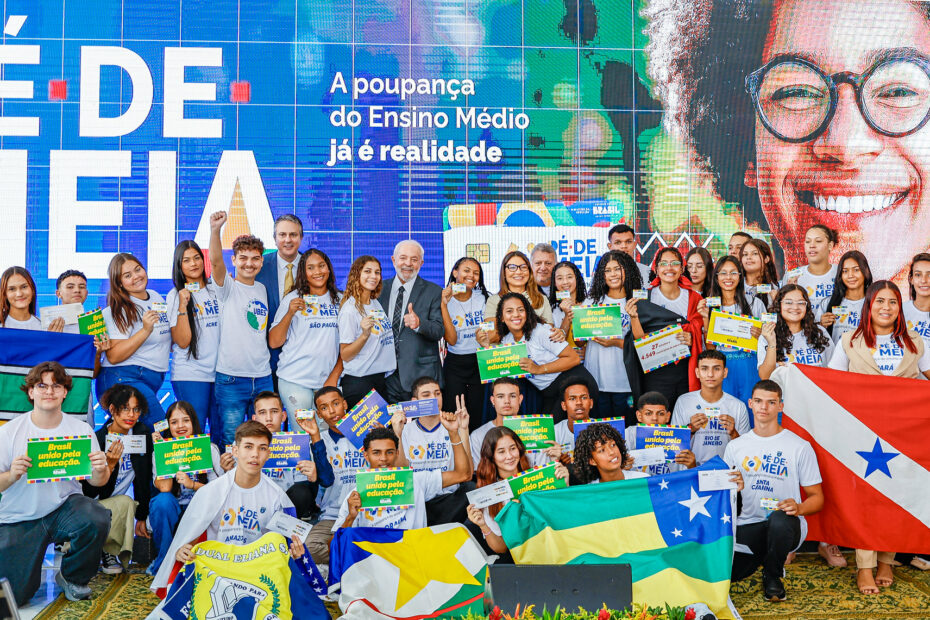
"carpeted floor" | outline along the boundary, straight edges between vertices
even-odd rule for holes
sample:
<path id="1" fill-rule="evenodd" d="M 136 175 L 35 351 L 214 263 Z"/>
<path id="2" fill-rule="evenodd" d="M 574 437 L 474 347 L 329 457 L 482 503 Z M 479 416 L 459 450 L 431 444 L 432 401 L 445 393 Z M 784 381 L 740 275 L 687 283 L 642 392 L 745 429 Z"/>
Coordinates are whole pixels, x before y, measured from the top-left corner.
<path id="1" fill-rule="evenodd" d="M 828 567 L 817 554 L 801 554 L 787 570 L 786 585 L 788 600 L 782 603 L 771 603 L 763 599 L 761 592 L 761 570 L 748 579 L 731 586 L 731 597 L 745 620 L 827 620 L 930 619 L 930 573 L 907 567 L 896 568 L 896 582 L 889 588 L 884 588 L 881 595 L 869 596 L 860 595 L 855 585 L 854 568 L 838 569 Z M 144 618 L 159 601 L 148 589 L 152 578 L 144 574 L 125 574 L 114 576 L 100 574 L 90 583 L 95 595 L 92 600 L 72 603 L 61 596 L 36 616 L 36 620 L 88 620 L 95 619 L 132 620 Z M 336 605 L 326 605 L 335 619 L 339 614 Z M 853 564 L 852 554 L 847 554 L 848 561 Z"/>

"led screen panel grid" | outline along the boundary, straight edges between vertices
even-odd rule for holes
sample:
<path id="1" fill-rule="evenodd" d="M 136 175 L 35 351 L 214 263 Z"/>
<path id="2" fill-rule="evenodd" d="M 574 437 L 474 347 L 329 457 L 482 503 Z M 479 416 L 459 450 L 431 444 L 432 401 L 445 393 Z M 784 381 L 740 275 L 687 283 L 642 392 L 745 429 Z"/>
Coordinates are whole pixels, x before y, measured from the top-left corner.
<path id="1" fill-rule="evenodd" d="M 640 243 L 647 243 L 655 218 L 649 214 L 650 193 L 657 184 L 665 188 L 662 223 L 669 230 L 707 236 L 706 227 L 693 227 L 689 203 L 703 180 L 698 170 L 661 165 L 661 108 L 651 96 L 645 69 L 643 24 L 639 2 L 527 0 L 374 1 L 102 0 L 95 2 L 6 0 L 3 17 L 27 16 L 17 35 L 3 34 L 3 45 L 38 45 L 41 59 L 37 65 L 5 65 L 3 79 L 34 81 L 34 99 L 2 99 L 2 115 L 39 117 L 39 137 L 0 136 L 2 151 L 27 150 L 25 238 L 4 253 L 5 263 L 24 262 L 37 279 L 41 306 L 52 302 L 54 281 L 49 254 L 73 257 L 73 267 L 83 268 L 81 253 L 129 251 L 148 264 L 163 264 L 152 287 L 166 291 L 165 258 L 178 240 L 195 236 L 224 151 L 252 153 L 272 217 L 295 212 L 306 224 L 304 247 L 320 247 L 330 254 L 341 285 L 353 257 L 367 252 L 380 258 L 390 276 L 389 254 L 397 241 L 412 236 L 427 248 L 423 277 L 444 282 L 443 243 L 454 223 L 447 212 L 451 205 L 542 203 L 546 208 L 518 212 L 492 234 L 497 243 L 507 243 L 507 226 L 541 226 L 555 209 L 567 213 L 576 225 L 603 225 L 622 218 L 643 230 Z M 81 136 L 81 58 L 88 48 L 124 48 L 143 61 L 151 80 L 153 104 L 138 128 L 116 137 Z M 50 163 L 53 151 L 85 151 L 88 162 L 108 152 L 130 151 L 129 175 L 77 179 L 77 201 L 120 201 L 119 224 L 81 222 L 70 237 L 50 217 Z M 510 108 L 530 116 L 528 129 L 383 128 L 331 126 L 329 113 L 342 104 L 366 114 L 373 106 L 454 114 L 457 107 Z M 165 48 L 220 49 L 222 66 L 186 68 L 185 81 L 216 85 L 216 101 L 186 103 L 184 117 L 221 120 L 222 137 L 165 137 Z M 353 144 L 414 144 L 433 139 L 471 146 L 483 140 L 502 149 L 501 164 L 357 162 L 327 166 L 332 139 Z M 329 91 L 336 72 L 351 77 L 472 79 L 476 92 L 471 97 L 366 95 L 353 103 L 349 95 Z M 128 112 L 137 90 L 127 71 L 105 65 L 100 72 L 100 117 L 115 117 Z M 151 153 L 175 152 L 173 213 L 151 212 Z M 249 103 L 231 102 L 232 83 L 249 82 Z M 50 81 L 68 83 L 64 101 L 49 98 Z M 91 296 L 102 296 L 107 286 L 98 270 L 91 277 Z M 574 205 L 614 204 L 614 211 L 602 215 Z M 495 291 L 495 265 L 485 277 Z"/>

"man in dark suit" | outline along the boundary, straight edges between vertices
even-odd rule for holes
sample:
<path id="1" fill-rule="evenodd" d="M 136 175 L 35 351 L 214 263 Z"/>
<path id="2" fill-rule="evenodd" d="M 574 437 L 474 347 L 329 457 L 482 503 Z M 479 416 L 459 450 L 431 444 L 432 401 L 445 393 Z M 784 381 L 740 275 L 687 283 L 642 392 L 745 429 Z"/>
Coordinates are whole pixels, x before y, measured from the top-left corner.
<path id="1" fill-rule="evenodd" d="M 415 240 L 405 240 L 396 245 L 392 258 L 396 276 L 385 281 L 379 301 L 393 327 L 397 369 L 387 380 L 389 402 L 410 401 L 412 383 L 420 377 L 429 376 L 442 383 L 442 374 L 438 343 L 444 333 L 440 304 L 442 288 L 417 276 L 423 263 L 424 253 L 423 247 Z"/>
<path id="2" fill-rule="evenodd" d="M 299 248 L 303 237 L 303 228 L 301 220 L 295 214 L 283 214 L 274 221 L 274 239 L 277 250 L 265 255 L 263 265 L 255 280 L 264 284 L 267 293 L 269 309 L 268 326 L 273 323 L 277 310 L 284 295 L 296 280 L 298 263 L 300 256 Z M 271 348 L 271 367 L 275 380 L 275 389 L 277 389 L 276 371 L 280 348 Z"/>

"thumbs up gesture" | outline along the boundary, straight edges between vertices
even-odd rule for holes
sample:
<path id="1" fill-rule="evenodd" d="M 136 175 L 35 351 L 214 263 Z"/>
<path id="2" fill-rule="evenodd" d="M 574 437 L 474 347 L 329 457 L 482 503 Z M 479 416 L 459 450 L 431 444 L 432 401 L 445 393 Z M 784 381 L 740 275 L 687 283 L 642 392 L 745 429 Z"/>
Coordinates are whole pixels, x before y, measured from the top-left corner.
<path id="1" fill-rule="evenodd" d="M 415 330 L 419 327 L 420 323 L 419 317 L 414 311 L 412 303 L 408 303 L 408 309 L 407 314 L 405 314 L 403 319 L 404 325 L 413 330 Z"/>

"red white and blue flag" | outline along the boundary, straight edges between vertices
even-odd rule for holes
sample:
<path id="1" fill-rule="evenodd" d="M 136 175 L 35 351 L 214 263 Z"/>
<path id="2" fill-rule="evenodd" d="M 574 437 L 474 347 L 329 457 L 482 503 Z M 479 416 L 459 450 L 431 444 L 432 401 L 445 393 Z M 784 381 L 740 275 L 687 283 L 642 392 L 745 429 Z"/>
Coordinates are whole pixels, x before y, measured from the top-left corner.
<path id="1" fill-rule="evenodd" d="M 783 425 L 811 443 L 815 450 L 822 475 L 825 506 L 820 513 L 807 517 L 809 528 L 808 539 L 857 548 L 897 552 L 930 553 L 930 393 L 930 381 L 859 374 L 803 365 L 790 365 L 776 370 L 772 377 L 784 390 Z"/>

